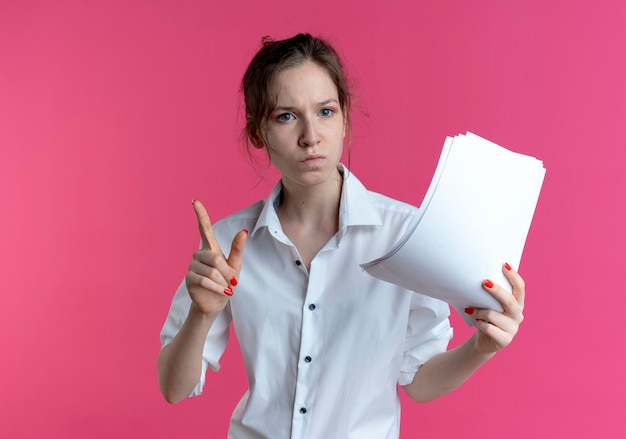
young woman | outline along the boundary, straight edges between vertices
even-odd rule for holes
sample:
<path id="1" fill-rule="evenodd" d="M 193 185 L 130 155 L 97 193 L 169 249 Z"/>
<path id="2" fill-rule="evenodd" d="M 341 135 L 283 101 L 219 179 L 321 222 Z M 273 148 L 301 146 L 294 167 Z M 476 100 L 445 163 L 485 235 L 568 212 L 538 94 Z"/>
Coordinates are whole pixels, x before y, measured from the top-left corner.
<path id="1" fill-rule="evenodd" d="M 266 41 L 247 68 L 242 85 L 246 108 L 246 133 L 253 147 L 264 150 L 282 177 L 268 198 L 212 225 L 201 202 L 193 201 L 203 242 L 175 296 L 161 334 L 163 347 L 158 358 L 159 385 L 166 400 L 173 403 L 202 392 L 207 367 L 216 372 L 227 342 L 231 320 L 238 335 L 250 386 L 232 415 L 229 438 L 399 438 L 400 410 L 398 383 L 415 402 L 430 401 L 455 389 L 514 337 L 523 318 L 524 281 L 507 263 L 502 267 L 514 294 L 487 279 L 482 286 L 502 304 L 504 312 L 474 308 L 465 310 L 477 319 L 477 331 L 457 349 L 445 351 L 452 335 L 447 304 L 368 276 L 358 265 L 382 255 L 392 248 L 415 217 L 417 208 L 366 190 L 357 177 L 339 162 L 350 121 L 350 95 L 337 53 L 325 41 L 302 34 L 283 41 Z"/>

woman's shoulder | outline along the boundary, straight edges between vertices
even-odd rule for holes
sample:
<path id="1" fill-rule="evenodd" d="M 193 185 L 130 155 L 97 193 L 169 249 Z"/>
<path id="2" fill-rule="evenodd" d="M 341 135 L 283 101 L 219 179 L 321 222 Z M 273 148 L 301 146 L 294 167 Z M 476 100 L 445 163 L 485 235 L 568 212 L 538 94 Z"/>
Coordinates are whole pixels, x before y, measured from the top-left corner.
<path id="1" fill-rule="evenodd" d="M 419 211 L 417 207 L 407 203 L 368 189 L 354 174 L 350 173 L 348 178 L 346 178 L 346 202 L 348 206 L 352 206 L 370 213 L 377 215 L 383 224 L 388 222 L 388 220 L 394 219 L 403 221 L 408 220 L 410 221 L 418 215 Z"/>
<path id="2" fill-rule="evenodd" d="M 388 196 L 369 190 L 367 192 L 372 205 L 378 212 L 381 217 L 398 217 L 415 218 L 419 213 L 419 208 L 406 202 L 398 200 Z"/>

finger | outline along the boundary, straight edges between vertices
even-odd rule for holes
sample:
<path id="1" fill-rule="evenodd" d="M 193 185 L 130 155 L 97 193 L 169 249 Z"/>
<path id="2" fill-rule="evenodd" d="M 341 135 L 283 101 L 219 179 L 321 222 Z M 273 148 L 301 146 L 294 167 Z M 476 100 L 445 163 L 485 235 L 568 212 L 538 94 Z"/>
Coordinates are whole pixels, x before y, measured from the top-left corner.
<path id="1" fill-rule="evenodd" d="M 244 229 L 237 233 L 234 238 L 232 242 L 231 249 L 228 259 L 228 265 L 238 274 L 241 270 L 244 250 L 248 235 L 248 231 Z M 236 285 L 237 283 L 236 279 L 234 284 L 231 280 L 231 284 Z"/>
<path id="2" fill-rule="evenodd" d="M 489 338 L 492 345 L 496 351 L 501 349 L 509 345 L 513 339 L 514 335 L 488 322 L 477 320 L 476 325 L 477 329 L 483 333 Z"/>
<path id="3" fill-rule="evenodd" d="M 198 287 L 202 289 L 212 293 L 217 294 L 228 296 L 232 296 L 232 290 L 229 286 L 225 287 L 220 283 L 216 282 L 212 279 L 201 275 L 191 271 L 186 274 L 186 281 L 187 287 L 190 292 L 191 293 L 195 291 L 194 287 Z"/>
<path id="4" fill-rule="evenodd" d="M 517 332 L 519 328 L 519 323 L 515 317 L 498 312 L 494 310 L 482 309 L 476 309 L 472 314 L 477 323 L 482 322 L 492 325 L 504 332 L 514 336 Z"/>
<path id="5" fill-rule="evenodd" d="M 194 252 L 193 256 L 194 260 L 196 260 L 209 267 L 212 267 L 218 270 L 223 274 L 225 278 L 229 275 L 231 270 L 226 259 L 221 254 L 208 249 L 201 249 Z"/>
<path id="6" fill-rule="evenodd" d="M 522 309 L 516 297 L 507 290 L 501 286 L 492 282 L 491 280 L 487 279 L 482 284 L 483 288 L 497 300 L 502 306 L 504 312 L 518 319 L 521 314 Z"/>
<path id="7" fill-rule="evenodd" d="M 505 263 L 502 270 L 505 276 L 509 281 L 511 283 L 513 295 L 522 309 L 524 308 L 525 296 L 525 283 L 523 279 L 517 271 L 513 270 L 509 264 Z"/>
<path id="8" fill-rule="evenodd" d="M 207 249 L 221 253 L 221 250 L 214 236 L 211 223 L 210 218 L 206 210 L 200 201 L 193 199 L 192 204 L 197 217 L 199 229 L 202 240 L 202 248 Z"/>
<path id="9" fill-rule="evenodd" d="M 233 277 L 232 270 L 227 261 L 222 255 L 208 249 L 202 250 L 203 249 L 194 252 L 194 258 L 190 266 L 190 270 L 201 275 L 209 277 L 210 276 L 216 282 L 224 286 L 229 286 L 229 282 Z M 232 286 L 236 285 L 231 282 Z"/>
<path id="10" fill-rule="evenodd" d="M 209 265 L 207 265 L 198 259 L 194 259 L 190 265 L 189 270 L 190 271 L 199 275 L 210 279 L 216 283 L 224 287 L 228 286 L 228 283 L 225 279 L 222 273 L 219 269 Z"/>

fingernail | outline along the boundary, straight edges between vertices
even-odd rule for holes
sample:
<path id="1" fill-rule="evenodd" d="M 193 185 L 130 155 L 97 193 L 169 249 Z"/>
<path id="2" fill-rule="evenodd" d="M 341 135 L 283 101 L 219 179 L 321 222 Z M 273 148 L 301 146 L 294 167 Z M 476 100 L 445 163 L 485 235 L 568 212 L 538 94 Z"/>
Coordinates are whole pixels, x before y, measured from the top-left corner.
<path id="1" fill-rule="evenodd" d="M 229 287 L 228 287 L 224 290 L 224 294 L 228 296 L 232 296 L 233 294 L 233 290 Z"/>
<path id="2" fill-rule="evenodd" d="M 191 204 L 193 205 L 196 200 L 194 199 L 192 199 Z"/>
<path id="3" fill-rule="evenodd" d="M 230 284 L 234 286 L 237 286 L 238 283 L 235 277 L 234 277 L 230 280 Z"/>
<path id="4" fill-rule="evenodd" d="M 507 263 L 504 264 L 506 270 L 510 271 L 512 269 L 510 265 Z"/>
<path id="5" fill-rule="evenodd" d="M 249 233 L 250 232 L 246 229 L 243 229 L 243 233 L 244 231 L 247 236 Z"/>
<path id="6" fill-rule="evenodd" d="M 474 309 L 468 307 L 464 309 L 464 312 L 469 315 L 472 315 L 474 313 Z"/>
<path id="7" fill-rule="evenodd" d="M 489 288 L 493 288 L 494 285 L 492 281 L 488 279 L 484 282 L 485 287 Z"/>

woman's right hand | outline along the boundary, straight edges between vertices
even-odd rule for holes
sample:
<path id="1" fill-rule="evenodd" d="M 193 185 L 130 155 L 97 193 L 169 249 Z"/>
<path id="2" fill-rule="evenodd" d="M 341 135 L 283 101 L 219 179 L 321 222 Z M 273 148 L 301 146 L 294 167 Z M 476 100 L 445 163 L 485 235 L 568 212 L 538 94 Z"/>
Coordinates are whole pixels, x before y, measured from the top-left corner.
<path id="1" fill-rule="evenodd" d="M 246 229 L 237 233 L 233 239 L 229 256 L 225 257 L 213 233 L 210 219 L 204 206 L 195 199 L 192 203 L 197 217 L 202 243 L 201 249 L 195 252 L 187 274 L 185 280 L 191 299 L 198 311 L 204 314 L 218 313 L 222 311 L 233 294 L 233 289 L 237 284 L 242 265 L 243 253 L 248 233 Z"/>

